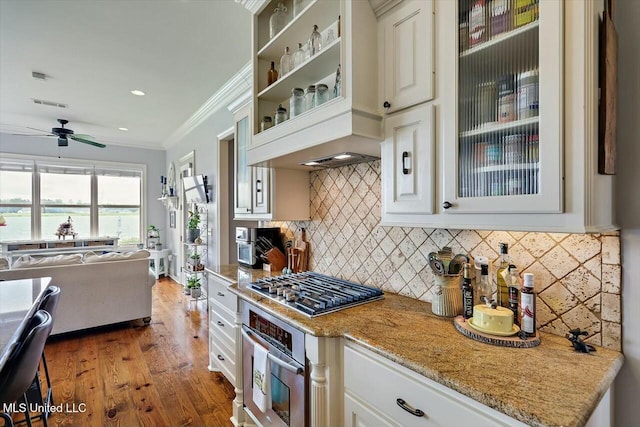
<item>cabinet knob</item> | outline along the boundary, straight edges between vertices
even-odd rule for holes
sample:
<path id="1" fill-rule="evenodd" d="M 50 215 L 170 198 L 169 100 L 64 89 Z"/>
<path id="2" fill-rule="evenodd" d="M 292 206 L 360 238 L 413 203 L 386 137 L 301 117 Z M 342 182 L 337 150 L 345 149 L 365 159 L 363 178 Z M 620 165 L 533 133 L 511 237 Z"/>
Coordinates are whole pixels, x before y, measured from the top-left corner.
<path id="1" fill-rule="evenodd" d="M 220 322 L 222 321 L 217 321 L 217 325 L 221 327 L 224 327 L 224 323 Z"/>
<path id="2" fill-rule="evenodd" d="M 224 357 L 219 354 L 218 353 L 217 357 L 220 361 L 224 361 L 225 360 Z"/>
<path id="3" fill-rule="evenodd" d="M 444 209 L 448 209 L 454 206 L 453 205 L 453 204 L 447 201 L 445 201 L 442 206 Z"/>
<path id="4" fill-rule="evenodd" d="M 387 101 L 386 100 L 383 104 L 383 106 L 386 110 L 387 109 L 391 107 L 391 104 Z"/>
<path id="5" fill-rule="evenodd" d="M 226 295 L 220 292 L 217 292 L 217 294 L 219 297 L 223 297 Z"/>
<path id="6" fill-rule="evenodd" d="M 404 399 L 399 398 L 395 401 L 401 408 L 415 416 L 419 417 L 423 417 L 425 414 L 422 410 L 415 408 L 415 409 L 404 400 Z"/>

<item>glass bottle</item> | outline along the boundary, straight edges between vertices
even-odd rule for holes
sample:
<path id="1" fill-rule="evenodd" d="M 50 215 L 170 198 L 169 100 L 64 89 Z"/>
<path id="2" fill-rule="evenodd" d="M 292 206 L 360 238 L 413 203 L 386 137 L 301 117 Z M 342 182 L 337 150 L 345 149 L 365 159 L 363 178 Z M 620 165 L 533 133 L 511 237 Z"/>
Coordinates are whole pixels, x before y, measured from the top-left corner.
<path id="1" fill-rule="evenodd" d="M 317 54 L 321 50 L 322 44 L 322 39 L 321 35 L 318 31 L 318 25 L 314 25 L 313 30 L 310 37 L 308 42 L 310 54 L 310 56 Z"/>
<path id="2" fill-rule="evenodd" d="M 281 3 L 279 3 L 270 18 L 269 24 L 270 32 L 270 38 L 272 38 L 276 35 L 285 27 L 286 23 L 286 14 L 287 8 Z"/>
<path id="3" fill-rule="evenodd" d="M 339 64 L 336 72 L 336 76 L 335 83 L 333 91 L 333 96 L 334 98 L 340 96 L 341 96 L 341 65 Z"/>
<path id="4" fill-rule="evenodd" d="M 275 114 L 275 125 L 282 123 L 287 120 L 287 111 L 283 106 L 282 104 L 279 104 Z"/>
<path id="5" fill-rule="evenodd" d="M 332 43 L 335 39 L 334 30 L 332 29 L 328 29 L 325 41 L 324 46 L 327 46 Z"/>
<path id="6" fill-rule="evenodd" d="M 488 264 L 481 264 L 481 274 L 480 279 L 478 285 L 476 289 L 476 304 L 489 303 L 492 299 L 492 293 L 493 295 L 490 279 L 489 281 Z"/>
<path id="7" fill-rule="evenodd" d="M 293 59 L 288 46 L 286 47 L 285 48 L 285 52 L 282 56 L 280 60 L 280 76 L 283 77 L 294 69 Z"/>
<path id="8" fill-rule="evenodd" d="M 298 48 L 294 54 L 293 53 L 293 58 L 294 68 L 296 68 L 300 66 L 305 60 L 305 53 L 303 49 L 303 45 L 302 43 L 298 43 Z"/>
<path id="9" fill-rule="evenodd" d="M 463 301 L 463 315 L 465 319 L 470 319 L 473 315 L 473 289 L 471 281 L 471 277 L 470 273 L 471 267 L 469 263 L 465 263 L 463 269 L 462 299 Z"/>
<path id="10" fill-rule="evenodd" d="M 306 111 L 311 110 L 314 106 L 313 102 L 315 97 L 316 89 L 315 85 L 309 85 L 306 92 L 305 99 L 305 109 Z"/>
<path id="11" fill-rule="evenodd" d="M 318 84 L 316 87 L 316 91 L 315 96 L 313 99 L 313 107 L 316 107 L 328 101 L 329 97 L 328 86 L 325 84 Z"/>
<path id="12" fill-rule="evenodd" d="M 513 311 L 514 315 L 514 321 L 519 325 L 518 304 L 520 288 L 520 282 L 516 266 L 510 263 L 509 268 L 509 308 Z"/>
<path id="13" fill-rule="evenodd" d="M 271 63 L 271 67 L 268 71 L 268 86 L 274 83 L 278 78 L 278 72 L 275 68 L 275 64 L 273 60 Z"/>
<path id="14" fill-rule="evenodd" d="M 293 88 L 292 91 L 290 101 L 290 118 L 292 118 L 303 113 L 305 110 L 305 103 L 306 105 L 304 91 L 302 88 Z"/>
<path id="15" fill-rule="evenodd" d="M 525 332 L 529 336 L 535 336 L 536 332 L 536 296 L 534 291 L 533 274 L 529 273 L 525 273 L 523 287 L 521 293 L 521 317 L 520 324 L 521 330 Z"/>
<path id="16" fill-rule="evenodd" d="M 270 116 L 264 116 L 260 124 L 260 126 L 261 132 L 266 130 L 272 127 L 273 124 Z"/>
<path id="17" fill-rule="evenodd" d="M 508 289 L 509 271 L 510 259 L 508 253 L 508 243 L 500 243 L 500 264 L 496 272 L 497 294 L 497 302 L 499 306 L 509 308 L 509 287 Z"/>

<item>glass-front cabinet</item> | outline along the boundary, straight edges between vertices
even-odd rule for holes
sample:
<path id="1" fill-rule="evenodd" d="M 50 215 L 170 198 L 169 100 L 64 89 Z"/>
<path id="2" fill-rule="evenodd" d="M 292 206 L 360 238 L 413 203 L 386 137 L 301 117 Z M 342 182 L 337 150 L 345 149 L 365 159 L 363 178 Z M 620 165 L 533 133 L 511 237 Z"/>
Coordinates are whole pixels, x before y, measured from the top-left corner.
<path id="1" fill-rule="evenodd" d="M 563 163 L 562 112 L 563 93 L 562 2 L 542 0 L 456 0 L 458 5 L 456 68 L 457 72 L 455 98 L 450 104 L 456 112 L 455 128 L 445 133 L 445 174 L 443 208 L 445 213 L 561 212 Z"/>

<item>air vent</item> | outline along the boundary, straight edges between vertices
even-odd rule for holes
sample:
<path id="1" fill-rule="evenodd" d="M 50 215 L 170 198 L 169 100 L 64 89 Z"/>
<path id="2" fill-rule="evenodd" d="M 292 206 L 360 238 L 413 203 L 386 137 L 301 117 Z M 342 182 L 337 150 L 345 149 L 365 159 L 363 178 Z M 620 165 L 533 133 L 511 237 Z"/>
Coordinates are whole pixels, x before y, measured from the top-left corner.
<path id="1" fill-rule="evenodd" d="M 317 158 L 306 162 L 298 163 L 301 165 L 322 168 L 331 168 L 360 163 L 369 162 L 376 160 L 379 160 L 379 157 L 348 152 L 331 155 L 321 158 Z"/>
<path id="2" fill-rule="evenodd" d="M 46 74 L 39 72 L 33 71 L 32 73 L 32 77 L 39 80 L 46 80 Z"/>
<path id="3" fill-rule="evenodd" d="M 66 104 L 55 102 L 37 99 L 32 99 L 35 104 L 42 105 L 50 106 L 55 107 L 62 108 L 66 109 L 69 106 Z"/>

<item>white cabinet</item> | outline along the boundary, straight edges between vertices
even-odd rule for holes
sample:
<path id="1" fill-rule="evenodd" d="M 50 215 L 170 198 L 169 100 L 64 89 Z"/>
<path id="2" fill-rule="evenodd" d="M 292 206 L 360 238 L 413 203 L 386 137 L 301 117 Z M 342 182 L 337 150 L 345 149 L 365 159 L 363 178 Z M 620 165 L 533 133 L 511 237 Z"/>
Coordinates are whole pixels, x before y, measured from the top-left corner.
<path id="1" fill-rule="evenodd" d="M 431 100 L 434 94 L 434 13 L 433 0 L 405 0 L 380 19 L 379 23 L 383 66 L 383 108 L 389 113 Z"/>
<path id="2" fill-rule="evenodd" d="M 345 424 L 351 427 L 362 426 L 393 426 L 416 427 L 467 425 L 471 419 L 474 426 L 483 427 L 510 426 L 524 427 L 524 424 L 450 389 L 443 386 L 357 345 L 347 342 L 344 349 Z"/>
<path id="3" fill-rule="evenodd" d="M 209 272 L 209 290 L 208 294 L 209 310 L 209 336 L 210 370 L 222 372 L 232 385 L 236 386 L 239 373 L 241 369 L 238 365 L 241 361 L 241 351 L 237 348 L 239 342 L 237 338 L 238 330 L 236 326 L 236 314 L 238 310 L 237 296 L 229 291 L 230 283 L 223 280 Z"/>
<path id="4" fill-rule="evenodd" d="M 429 205 L 423 205 L 425 212 L 397 213 L 389 210 L 389 203 L 383 202 L 383 224 L 388 225 L 415 226 L 438 228 L 565 232 L 602 232 L 616 229 L 613 219 L 613 177 L 597 174 L 598 102 L 598 17 L 603 5 L 595 0 L 579 2 L 540 1 L 536 7 L 525 7 L 529 2 L 481 2 L 457 0 L 437 2 L 435 22 L 434 98 L 425 103 L 433 106 L 435 113 L 436 160 L 431 176 L 424 178 L 423 183 L 435 182 L 433 213 L 429 213 Z M 494 10 L 469 18 L 469 5 L 507 5 L 507 14 L 501 22 L 502 27 L 491 21 Z M 465 21 L 477 31 L 479 16 L 485 16 L 485 31 L 478 41 L 471 42 L 465 31 Z M 382 173 L 382 189 L 397 186 L 397 176 L 389 166 Z M 383 164 L 398 162 L 383 150 Z"/>
<path id="5" fill-rule="evenodd" d="M 293 0 L 246 2 L 246 6 L 254 13 L 252 32 L 253 101 L 252 138 L 248 151 L 248 164 L 301 169 L 301 163 L 346 152 L 368 155 L 379 156 L 379 144 L 382 139 L 381 124 L 382 118 L 378 104 L 377 36 L 376 18 L 368 2 L 359 0 L 311 0 L 303 10 L 288 14 L 286 26 L 271 38 L 269 32 L 269 19 L 278 3 L 282 1 L 289 11 L 293 10 Z M 261 117 L 272 116 L 280 104 L 291 112 L 289 100 L 293 89 L 326 83 L 330 96 L 330 100 L 259 133 Z M 317 53 L 305 59 L 287 74 L 279 76 L 277 81 L 268 86 L 267 73 L 272 63 L 278 64 L 287 46 L 294 53 L 301 42 L 305 46 L 315 24 L 322 35 L 322 47 Z M 341 85 L 335 91 L 337 67 L 340 67 Z"/>
<path id="6" fill-rule="evenodd" d="M 251 137 L 251 107 L 249 103 L 234 112 L 235 133 L 234 156 L 234 220 L 309 220 L 309 192 L 310 182 L 308 172 L 303 170 L 293 170 L 287 169 L 279 170 L 263 167 L 249 166 L 247 160 L 247 151 Z"/>
<path id="7" fill-rule="evenodd" d="M 434 117 L 433 106 L 426 104 L 387 118 L 385 122 L 385 133 L 386 138 L 382 145 L 382 174 L 383 178 L 382 197 L 382 220 L 388 222 L 393 220 L 393 216 L 399 214 L 433 214 L 435 195 L 435 176 L 434 172 L 435 160 Z"/>

